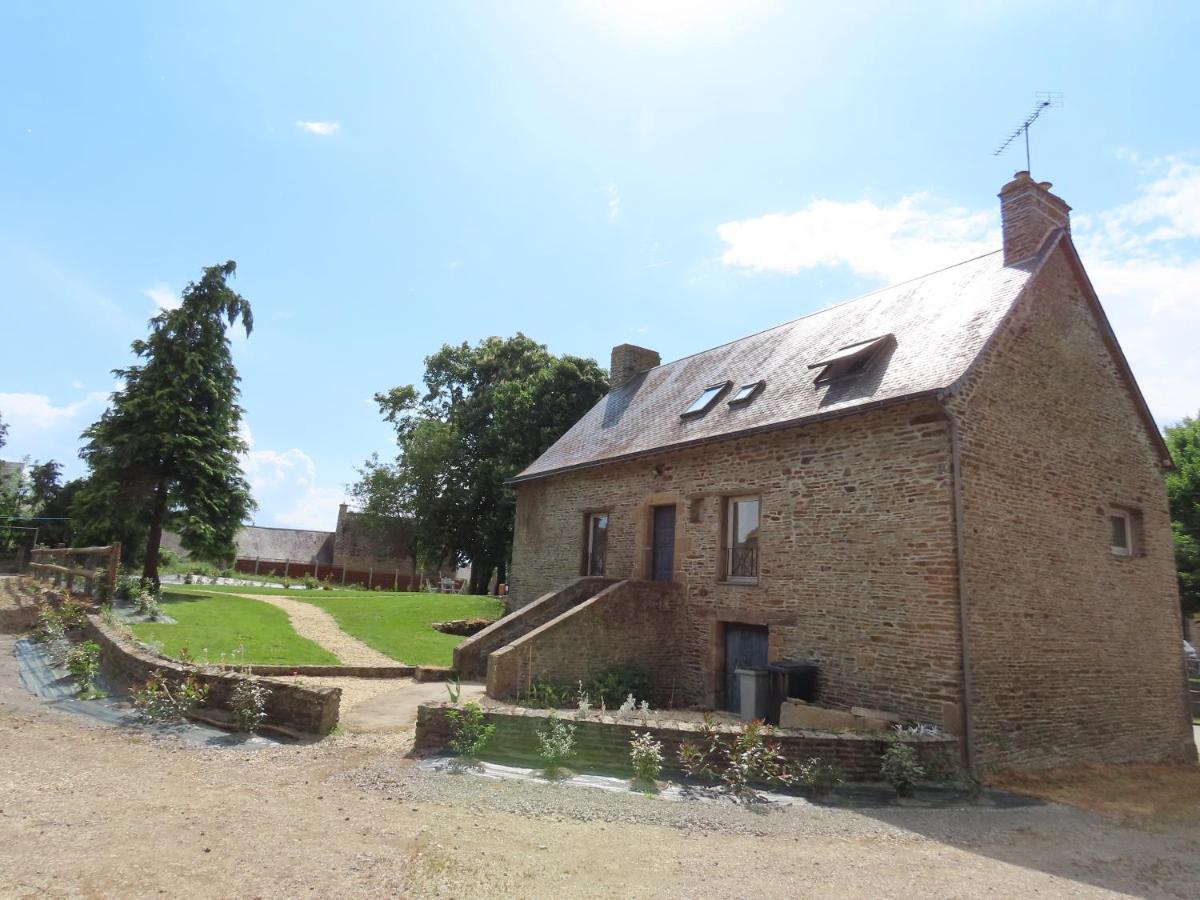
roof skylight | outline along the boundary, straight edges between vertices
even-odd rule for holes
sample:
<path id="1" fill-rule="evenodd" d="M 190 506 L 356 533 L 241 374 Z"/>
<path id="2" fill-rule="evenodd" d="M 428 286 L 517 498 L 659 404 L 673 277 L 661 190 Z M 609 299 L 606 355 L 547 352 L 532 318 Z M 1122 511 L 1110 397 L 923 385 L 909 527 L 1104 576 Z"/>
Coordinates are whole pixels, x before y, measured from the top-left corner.
<path id="1" fill-rule="evenodd" d="M 842 347 L 820 360 L 809 365 L 809 369 L 821 369 L 814 381 L 818 384 L 855 375 L 865 371 L 883 348 L 894 343 L 895 339 L 891 333 L 875 338 Z"/>
<path id="2" fill-rule="evenodd" d="M 727 402 L 731 406 L 740 405 L 748 403 L 759 393 L 764 386 L 765 382 L 762 379 L 754 382 L 742 385 L 730 398 Z"/>
<path id="3" fill-rule="evenodd" d="M 699 416 L 708 411 L 715 403 L 722 392 L 729 386 L 730 382 L 726 381 L 707 387 L 686 411 L 681 414 L 682 417 Z"/>

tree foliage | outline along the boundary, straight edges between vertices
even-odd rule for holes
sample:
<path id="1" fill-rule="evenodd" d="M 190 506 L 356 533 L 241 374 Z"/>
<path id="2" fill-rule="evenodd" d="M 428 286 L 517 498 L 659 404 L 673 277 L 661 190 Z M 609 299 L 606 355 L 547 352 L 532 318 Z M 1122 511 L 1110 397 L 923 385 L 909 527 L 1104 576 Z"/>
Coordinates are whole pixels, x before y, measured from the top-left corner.
<path id="1" fill-rule="evenodd" d="M 218 560 L 233 557 L 235 533 L 254 506 L 238 458 L 247 449 L 238 432 L 241 415 L 239 383 L 226 330 L 240 322 L 249 336 L 253 325 L 250 303 L 226 284 L 237 268 L 234 261 L 205 268 L 201 279 L 186 286 L 179 308 L 164 311 L 150 320 L 150 336 L 131 345 L 139 363 L 113 372 L 125 385 L 113 395 L 109 410 L 82 434 L 86 446 L 80 451 L 91 471 L 73 506 L 80 538 L 90 541 L 120 540 L 130 548 L 142 545 L 143 578 L 157 583 L 159 547 L 164 526 L 178 532 L 185 548 L 203 558 Z"/>
<path id="2" fill-rule="evenodd" d="M 594 360 L 556 355 L 521 333 L 511 338 L 490 337 L 475 345 L 446 345 L 425 360 L 424 392 L 409 384 L 375 396 L 383 416 L 396 430 L 399 453 L 395 463 L 384 463 L 374 456 L 360 472 L 361 479 L 352 491 L 366 513 L 414 519 L 414 547 L 419 563 L 430 568 L 444 562 L 472 562 L 471 592 L 484 593 L 495 569 L 505 581 L 514 521 L 514 495 L 503 483 L 531 463 L 608 391 L 607 376 Z"/>
<path id="3" fill-rule="evenodd" d="M 1166 429 L 1165 438 L 1176 468 L 1165 476 L 1173 528 L 1176 561 L 1182 606 L 1186 615 L 1200 614 L 1200 419 L 1185 418 L 1181 423 Z"/>

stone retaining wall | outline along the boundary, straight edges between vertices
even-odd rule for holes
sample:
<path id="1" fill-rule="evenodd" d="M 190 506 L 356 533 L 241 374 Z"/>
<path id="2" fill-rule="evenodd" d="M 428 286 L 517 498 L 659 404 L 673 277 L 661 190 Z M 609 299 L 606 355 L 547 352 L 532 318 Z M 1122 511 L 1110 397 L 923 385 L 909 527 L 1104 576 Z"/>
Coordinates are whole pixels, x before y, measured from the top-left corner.
<path id="1" fill-rule="evenodd" d="M 692 722 L 647 720 L 645 724 L 637 717 L 619 719 L 611 715 L 590 714 L 581 720 L 572 711 L 558 711 L 558 715 L 575 727 L 577 755 L 571 766 L 629 775 L 630 741 L 635 733 L 651 732 L 663 745 L 664 772 L 681 775 L 677 765 L 679 747 L 686 741 L 699 741 L 700 725 Z M 771 739 L 789 761 L 800 761 L 815 757 L 842 765 L 848 780 L 878 781 L 881 756 L 891 742 L 875 735 L 810 731 L 777 730 Z M 506 707 L 484 709 L 485 720 L 497 728 L 483 756 L 488 759 L 511 760 L 537 765 L 538 732 L 552 711 Z M 446 703 L 432 703 L 418 707 L 414 753 L 432 755 L 447 751 L 450 734 Z M 897 739 L 915 746 L 921 759 L 943 750 L 958 758 L 958 740 L 950 736 L 912 736 Z M 719 725 L 719 730 L 732 736 L 739 730 L 736 725 Z"/>
<path id="2" fill-rule="evenodd" d="M 683 599 L 683 586 L 674 583 L 645 581 L 619 581 L 488 656 L 487 695 L 496 699 L 511 698 L 537 677 L 562 685 L 586 681 L 608 668 L 625 665 L 637 668 L 652 676 L 650 701 L 660 706 L 671 702 L 675 681 L 675 627 Z"/>
<path id="3" fill-rule="evenodd" d="M 81 636 L 86 640 L 93 640 L 99 645 L 102 669 L 112 677 L 126 684 L 144 682 L 156 671 L 162 671 L 172 682 L 183 682 L 190 674 L 209 687 L 208 708 L 228 708 L 232 691 L 242 677 L 234 673 L 209 671 L 152 656 L 136 647 L 130 640 L 105 625 L 98 615 L 87 614 Z M 287 732 L 324 736 L 333 730 L 338 721 L 341 693 L 340 688 L 303 686 L 262 677 L 262 681 L 270 690 L 266 704 L 266 724 Z M 61 604 L 65 598 L 60 592 L 45 590 L 40 593 L 41 598 L 56 605 Z M 293 667 L 283 667 L 290 674 L 297 670 Z"/>
<path id="4" fill-rule="evenodd" d="M 548 592 L 534 601 L 503 617 L 461 643 L 454 650 L 454 667 L 462 677 L 482 676 L 487 671 L 489 654 L 519 638 L 593 596 L 617 580 L 598 577 L 582 577 L 560 590 Z"/>

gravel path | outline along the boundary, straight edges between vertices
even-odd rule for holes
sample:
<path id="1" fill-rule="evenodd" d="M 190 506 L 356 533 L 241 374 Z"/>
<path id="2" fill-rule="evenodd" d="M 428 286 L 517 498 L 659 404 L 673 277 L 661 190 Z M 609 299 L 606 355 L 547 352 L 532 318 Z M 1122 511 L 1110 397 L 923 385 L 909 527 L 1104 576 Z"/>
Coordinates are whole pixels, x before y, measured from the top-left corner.
<path id="1" fill-rule="evenodd" d="M 248 593 L 244 596 L 274 605 L 287 613 L 296 632 L 302 636 L 317 643 L 337 656 L 343 665 L 356 666 L 396 666 L 397 661 L 343 631 L 331 615 L 314 605 L 284 597 L 252 594 Z"/>

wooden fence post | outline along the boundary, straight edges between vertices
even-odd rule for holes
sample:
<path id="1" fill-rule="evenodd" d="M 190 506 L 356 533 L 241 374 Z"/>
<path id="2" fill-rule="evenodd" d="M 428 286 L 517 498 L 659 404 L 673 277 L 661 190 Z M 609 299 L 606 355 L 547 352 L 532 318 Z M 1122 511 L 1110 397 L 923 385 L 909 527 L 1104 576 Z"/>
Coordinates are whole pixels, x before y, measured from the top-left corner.
<path id="1" fill-rule="evenodd" d="M 117 576 L 121 552 L 121 542 L 114 542 L 110 548 L 109 558 L 107 570 L 108 588 L 108 593 L 107 599 L 110 604 L 115 600 L 115 596 L 117 585 Z"/>
<path id="2" fill-rule="evenodd" d="M 369 567 L 368 572 L 368 583 L 367 587 L 369 591 L 373 586 L 373 567 Z"/>
<path id="3" fill-rule="evenodd" d="M 344 586 L 346 581 L 346 567 L 344 563 L 342 566 L 341 584 Z"/>
<path id="4" fill-rule="evenodd" d="M 395 569 L 393 591 L 396 592 L 398 591 L 398 578 L 399 574 L 398 569 Z"/>

